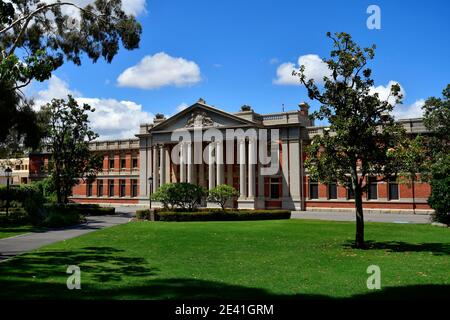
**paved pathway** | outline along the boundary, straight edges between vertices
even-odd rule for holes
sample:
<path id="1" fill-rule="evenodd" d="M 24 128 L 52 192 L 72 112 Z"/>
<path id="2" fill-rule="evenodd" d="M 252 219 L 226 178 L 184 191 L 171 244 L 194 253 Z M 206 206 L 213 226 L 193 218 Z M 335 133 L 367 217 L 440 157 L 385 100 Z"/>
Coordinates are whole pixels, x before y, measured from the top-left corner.
<path id="1" fill-rule="evenodd" d="M 423 224 L 430 223 L 430 216 L 423 214 L 411 214 L 377 213 L 364 213 L 364 221 L 375 222 L 404 223 L 410 223 Z M 315 219 L 320 220 L 343 221 L 355 221 L 355 212 L 333 212 L 311 211 L 297 211 L 291 213 L 291 218 L 298 219 Z"/>
<path id="2" fill-rule="evenodd" d="M 130 218 L 129 215 L 123 214 L 122 215 L 108 216 L 93 216 L 87 217 L 87 223 L 85 224 L 73 227 L 62 229 L 51 230 L 43 232 L 36 232 L 24 234 L 8 238 L 0 239 L 0 262 L 17 255 L 36 249 L 45 245 L 79 236 L 100 229 L 128 222 Z"/>

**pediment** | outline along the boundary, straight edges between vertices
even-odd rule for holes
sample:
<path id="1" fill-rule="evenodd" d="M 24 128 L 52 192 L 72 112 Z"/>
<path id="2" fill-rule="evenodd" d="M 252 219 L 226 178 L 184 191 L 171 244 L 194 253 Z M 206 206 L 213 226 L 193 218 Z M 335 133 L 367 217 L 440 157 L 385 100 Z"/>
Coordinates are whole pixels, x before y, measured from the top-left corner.
<path id="1" fill-rule="evenodd" d="M 225 127 L 233 127 L 254 126 L 255 123 L 218 109 L 201 103 L 196 103 L 183 110 L 164 121 L 154 126 L 151 130 L 155 132 L 160 131 L 173 131 L 179 129 L 216 128 Z"/>

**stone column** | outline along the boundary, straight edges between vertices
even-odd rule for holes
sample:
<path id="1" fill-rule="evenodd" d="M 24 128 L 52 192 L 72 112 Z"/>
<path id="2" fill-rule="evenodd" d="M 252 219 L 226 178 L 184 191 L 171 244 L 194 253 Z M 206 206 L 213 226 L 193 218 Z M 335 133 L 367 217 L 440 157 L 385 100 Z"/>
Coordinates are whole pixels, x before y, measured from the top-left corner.
<path id="1" fill-rule="evenodd" d="M 240 169 L 240 198 L 244 199 L 247 197 L 246 184 L 246 143 L 245 139 L 243 139 L 239 141 L 239 149 Z"/>
<path id="2" fill-rule="evenodd" d="M 223 147 L 223 141 L 218 141 L 216 144 L 216 161 L 217 181 L 217 185 L 219 185 L 224 184 L 224 166 Z"/>
<path id="3" fill-rule="evenodd" d="M 189 142 L 186 144 L 187 148 L 187 182 L 192 183 L 194 182 L 193 175 L 194 175 L 193 168 L 193 147 L 192 143 Z"/>
<path id="4" fill-rule="evenodd" d="M 153 179 L 153 190 L 151 191 L 155 192 L 157 191 L 159 184 L 159 175 L 158 156 L 158 151 L 159 147 L 157 145 L 153 145 L 153 167 L 152 165 L 153 171 L 153 175 L 152 173 Z"/>
<path id="5" fill-rule="evenodd" d="M 166 183 L 166 170 L 165 151 L 165 147 L 166 146 L 162 145 L 160 147 L 160 185 L 162 185 Z"/>
<path id="6" fill-rule="evenodd" d="M 185 145 L 184 143 L 180 143 L 180 182 L 182 183 L 186 182 L 186 170 L 185 161 L 186 163 L 185 154 Z"/>
<path id="7" fill-rule="evenodd" d="M 251 138 L 249 140 L 248 165 L 248 198 L 253 199 L 255 196 L 255 189 L 256 185 L 255 180 L 256 156 L 256 143 L 255 139 Z"/>
<path id="8" fill-rule="evenodd" d="M 215 179 L 214 160 L 214 144 L 212 141 L 208 146 L 208 166 L 209 164 L 208 170 L 209 176 L 208 174 L 209 180 L 209 187 L 208 185 L 209 190 L 213 189 L 215 186 Z"/>

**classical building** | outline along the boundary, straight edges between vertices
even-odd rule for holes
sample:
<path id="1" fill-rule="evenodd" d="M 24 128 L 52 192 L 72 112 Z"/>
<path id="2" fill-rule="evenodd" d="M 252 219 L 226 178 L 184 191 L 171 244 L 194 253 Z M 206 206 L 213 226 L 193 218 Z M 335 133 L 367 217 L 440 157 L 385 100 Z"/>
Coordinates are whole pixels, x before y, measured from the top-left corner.
<path id="1" fill-rule="evenodd" d="M 300 104 L 298 110 L 269 114 L 258 114 L 248 106 L 243 106 L 238 113 L 229 113 L 213 107 L 201 99 L 195 104 L 167 119 L 159 114 L 152 124 L 141 124 L 137 139 L 93 142 L 91 146 L 92 152 L 104 154 L 103 170 L 93 183 L 80 183 L 74 190 L 72 200 L 77 202 L 147 204 L 149 195 L 163 184 L 171 182 L 188 182 L 201 185 L 208 189 L 224 183 L 234 186 L 241 194 L 232 205 L 241 208 L 283 208 L 295 210 L 336 210 L 354 207 L 352 195 L 344 186 L 336 184 L 324 185 L 311 180 L 304 168 L 305 150 L 314 135 L 322 134 L 326 128 L 316 126 L 308 117 L 308 105 Z M 391 211 L 430 211 L 427 201 L 430 191 L 429 185 L 421 183 L 400 184 L 395 181 L 381 182 L 370 181 L 368 191 L 364 196 L 364 206 L 366 210 Z M 420 119 L 399 120 L 410 134 L 422 133 L 426 131 Z M 261 154 L 270 155 L 271 162 L 265 161 Z M 204 206 L 213 206 L 210 202 Z M 267 141 L 267 145 L 260 142 Z"/>
<path id="2" fill-rule="evenodd" d="M 12 175 L 10 179 L 10 183 L 14 185 L 17 184 L 27 184 L 29 181 L 29 160 L 28 156 L 23 158 L 7 159 L 0 159 L 0 185 L 6 185 L 6 176 L 4 170 L 8 168 L 12 169 Z"/>

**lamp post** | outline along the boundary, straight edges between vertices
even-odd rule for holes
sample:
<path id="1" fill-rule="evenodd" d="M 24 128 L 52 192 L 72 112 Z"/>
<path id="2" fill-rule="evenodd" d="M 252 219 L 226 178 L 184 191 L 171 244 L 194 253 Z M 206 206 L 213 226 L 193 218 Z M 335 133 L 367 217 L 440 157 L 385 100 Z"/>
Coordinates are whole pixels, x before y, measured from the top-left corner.
<path id="1" fill-rule="evenodd" d="M 6 204 L 6 216 L 8 219 L 9 213 L 9 187 L 10 183 L 9 180 L 12 175 L 12 171 L 9 167 L 4 170 L 7 182 L 7 188 L 6 197 L 7 195 Z"/>
<path id="2" fill-rule="evenodd" d="M 149 183 L 149 203 L 150 207 L 149 208 L 149 212 L 151 211 L 152 205 L 152 192 L 153 182 L 153 178 L 151 175 L 148 179 Z"/>

